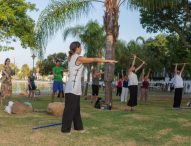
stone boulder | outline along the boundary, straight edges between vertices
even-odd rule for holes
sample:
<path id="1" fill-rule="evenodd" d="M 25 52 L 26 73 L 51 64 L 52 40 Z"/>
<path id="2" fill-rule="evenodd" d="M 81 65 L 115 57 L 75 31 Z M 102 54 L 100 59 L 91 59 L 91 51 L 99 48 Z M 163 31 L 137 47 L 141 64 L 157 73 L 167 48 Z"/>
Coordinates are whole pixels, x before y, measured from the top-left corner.
<path id="1" fill-rule="evenodd" d="M 12 107 L 12 113 L 15 114 L 23 114 L 28 113 L 33 111 L 33 110 L 32 106 L 28 106 L 22 103 L 18 102 L 14 102 L 14 103 Z"/>
<path id="2" fill-rule="evenodd" d="M 64 103 L 60 102 L 52 102 L 54 103 L 49 103 L 48 107 L 47 108 L 47 112 L 52 115 L 60 117 L 63 115 L 64 105 Z"/>

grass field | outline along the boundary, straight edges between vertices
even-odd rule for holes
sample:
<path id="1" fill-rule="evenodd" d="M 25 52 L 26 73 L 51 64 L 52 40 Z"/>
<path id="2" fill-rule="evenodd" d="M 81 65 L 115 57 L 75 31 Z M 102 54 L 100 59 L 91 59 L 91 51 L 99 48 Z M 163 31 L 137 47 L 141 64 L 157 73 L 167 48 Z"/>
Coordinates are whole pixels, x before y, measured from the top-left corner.
<path id="1" fill-rule="evenodd" d="M 34 109 L 39 109 L 39 112 L 36 112 L 23 115 L 9 115 L 4 112 L 2 106 L 0 112 L 0 146 L 76 146 L 154 146 L 158 145 L 187 146 L 191 146 L 191 110 L 187 109 L 175 110 L 171 108 L 172 102 L 172 95 L 164 93 L 157 93 L 153 92 L 150 96 L 150 101 L 146 104 L 138 105 L 135 111 L 131 112 L 125 112 L 126 103 L 120 103 L 116 96 L 113 101 L 114 109 L 113 111 L 99 110 L 95 109 L 89 101 L 81 99 L 81 111 L 83 122 L 86 132 L 82 134 L 72 130 L 71 135 L 63 135 L 60 131 L 60 126 L 51 127 L 34 131 L 32 131 L 32 127 L 54 123 L 61 123 L 61 117 L 54 117 L 46 113 L 47 106 L 50 101 L 50 96 L 41 96 L 38 101 L 33 102 Z M 27 97 L 16 97 L 13 98 L 14 101 L 27 101 Z M 184 98 L 181 106 L 186 106 L 186 102 L 190 99 Z"/>

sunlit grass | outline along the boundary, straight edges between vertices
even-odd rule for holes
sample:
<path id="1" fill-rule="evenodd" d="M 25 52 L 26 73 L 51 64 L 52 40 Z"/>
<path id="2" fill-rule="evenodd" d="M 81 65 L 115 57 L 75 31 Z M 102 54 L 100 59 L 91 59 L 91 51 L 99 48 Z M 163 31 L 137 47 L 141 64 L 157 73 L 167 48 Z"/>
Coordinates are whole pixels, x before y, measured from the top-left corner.
<path id="1" fill-rule="evenodd" d="M 33 131 L 32 127 L 54 123 L 61 123 L 61 117 L 54 117 L 47 114 L 46 110 L 47 106 L 50 101 L 50 96 L 43 96 L 39 97 L 38 101 L 32 102 L 35 109 L 36 109 L 40 112 L 36 112 L 23 115 L 9 115 L 3 112 L 3 107 L 1 107 L 0 116 L 0 145 L 3 146 L 18 146 L 35 145 L 42 146 L 62 146 L 60 145 L 69 146 L 109 146 L 148 145 L 183 145 L 187 146 L 191 145 L 191 110 L 187 109 L 183 110 L 174 110 L 171 108 L 173 95 L 164 93 L 153 92 L 148 103 L 146 104 L 138 105 L 134 112 L 125 112 L 126 103 L 120 103 L 117 97 L 114 98 L 113 103 L 114 109 L 111 111 L 95 109 L 89 101 L 81 98 L 81 112 L 86 133 L 81 134 L 72 130 L 71 135 L 63 135 L 60 131 L 60 126 L 46 128 Z M 28 101 L 26 97 L 19 97 L 17 96 L 12 99 L 21 102 Z M 186 106 L 186 102 L 190 99 L 184 98 L 181 106 Z M 101 95 L 103 97 L 102 92 Z"/>

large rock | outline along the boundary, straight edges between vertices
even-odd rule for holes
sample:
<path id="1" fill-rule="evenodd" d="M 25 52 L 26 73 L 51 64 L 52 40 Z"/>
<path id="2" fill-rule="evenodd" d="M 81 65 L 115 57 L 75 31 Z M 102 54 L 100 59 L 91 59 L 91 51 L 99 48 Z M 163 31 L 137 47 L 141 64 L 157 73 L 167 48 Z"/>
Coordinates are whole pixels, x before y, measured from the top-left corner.
<path id="1" fill-rule="evenodd" d="M 28 106 L 22 103 L 18 102 L 14 102 L 13 106 L 12 107 L 12 113 L 15 114 L 23 114 L 28 113 L 33 111 L 33 108 L 30 106 Z"/>
<path id="2" fill-rule="evenodd" d="M 52 102 L 54 103 L 50 103 L 47 108 L 47 112 L 52 115 L 57 116 L 62 116 L 63 114 L 64 107 L 64 103 L 60 102 Z"/>

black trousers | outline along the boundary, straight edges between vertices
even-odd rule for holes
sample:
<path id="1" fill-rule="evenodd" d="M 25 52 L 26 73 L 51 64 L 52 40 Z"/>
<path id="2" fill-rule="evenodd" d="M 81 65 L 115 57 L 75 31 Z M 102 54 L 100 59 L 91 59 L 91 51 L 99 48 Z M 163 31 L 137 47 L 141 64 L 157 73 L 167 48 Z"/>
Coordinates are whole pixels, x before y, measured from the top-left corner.
<path id="1" fill-rule="evenodd" d="M 128 106 L 133 107 L 137 105 L 137 100 L 138 86 L 137 85 L 133 85 L 128 87 L 130 92 L 130 98 L 127 104 Z"/>
<path id="2" fill-rule="evenodd" d="M 175 108 L 179 108 L 181 104 L 182 96 L 182 94 L 183 88 L 175 88 L 174 101 L 173 107 Z"/>
<path id="3" fill-rule="evenodd" d="M 66 93 L 65 96 L 65 108 L 63 113 L 62 122 L 62 126 L 61 131 L 65 133 L 70 132 L 71 130 L 71 126 L 73 121 L 74 126 L 74 129 L 77 130 L 83 130 L 83 125 L 80 112 L 80 97 L 81 96 L 70 93 Z"/>
<path id="4" fill-rule="evenodd" d="M 122 88 L 123 87 L 117 87 L 117 91 L 116 96 L 121 96 Z"/>
<path id="5" fill-rule="evenodd" d="M 92 95 L 94 96 L 98 96 L 99 92 L 99 85 L 93 85 L 92 83 Z"/>

